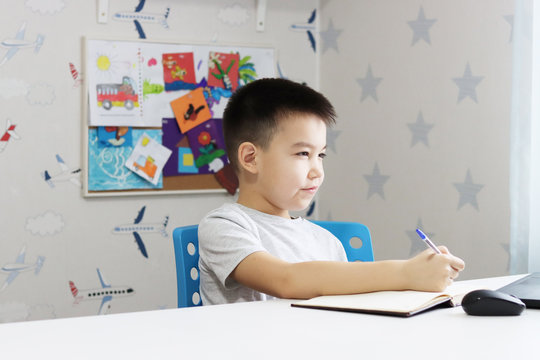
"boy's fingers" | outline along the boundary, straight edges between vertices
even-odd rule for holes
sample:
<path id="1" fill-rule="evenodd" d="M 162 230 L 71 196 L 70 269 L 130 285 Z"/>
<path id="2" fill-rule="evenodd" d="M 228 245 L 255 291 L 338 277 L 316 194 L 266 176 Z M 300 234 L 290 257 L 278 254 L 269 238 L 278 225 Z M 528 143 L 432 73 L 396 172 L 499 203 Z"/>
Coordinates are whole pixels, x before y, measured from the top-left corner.
<path id="1" fill-rule="evenodd" d="M 450 266 L 457 271 L 461 271 L 465 268 L 465 264 L 463 260 L 459 258 L 452 256 L 452 258 L 450 262 Z"/>
<path id="2" fill-rule="evenodd" d="M 442 245 L 437 247 L 443 254 L 449 254 L 449 251 L 447 247 Z"/>

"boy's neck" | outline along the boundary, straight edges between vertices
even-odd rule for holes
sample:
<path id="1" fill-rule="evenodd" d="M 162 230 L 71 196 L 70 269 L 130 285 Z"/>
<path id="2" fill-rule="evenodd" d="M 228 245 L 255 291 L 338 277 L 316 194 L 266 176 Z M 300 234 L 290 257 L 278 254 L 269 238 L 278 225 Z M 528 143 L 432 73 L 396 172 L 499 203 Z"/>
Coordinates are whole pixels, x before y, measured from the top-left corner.
<path id="1" fill-rule="evenodd" d="M 237 203 L 244 206 L 270 215 L 279 216 L 288 219 L 292 218 L 291 217 L 288 210 L 279 209 L 256 194 L 249 194 L 249 191 L 241 191 L 240 189 L 238 198 Z"/>

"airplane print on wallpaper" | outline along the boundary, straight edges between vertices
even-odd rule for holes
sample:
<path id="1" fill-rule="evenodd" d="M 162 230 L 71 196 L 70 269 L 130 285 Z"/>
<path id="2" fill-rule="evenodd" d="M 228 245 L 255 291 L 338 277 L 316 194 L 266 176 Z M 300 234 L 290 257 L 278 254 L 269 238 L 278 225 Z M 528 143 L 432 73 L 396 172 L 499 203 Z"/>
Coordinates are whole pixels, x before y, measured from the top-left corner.
<path id="1" fill-rule="evenodd" d="M 101 284 L 101 288 L 83 289 L 79 290 L 73 281 L 69 281 L 70 290 L 74 299 L 74 305 L 86 300 L 97 300 L 101 299 L 101 303 L 98 311 L 98 315 L 102 315 L 107 314 L 110 309 L 113 298 L 118 297 L 124 297 L 133 295 L 135 292 L 133 288 L 128 286 L 111 286 L 104 278 L 99 268 L 97 268 L 97 273 Z"/>
<path id="2" fill-rule="evenodd" d="M 73 84 L 73 88 L 77 88 L 82 84 L 83 80 L 81 74 L 76 68 L 74 64 L 70 62 L 69 65 L 70 72 L 74 82 Z"/>
<path id="3" fill-rule="evenodd" d="M 290 30 L 298 32 L 306 32 L 310 45 L 314 52 L 316 52 L 316 41 L 314 35 L 316 28 L 315 20 L 316 18 L 316 9 L 314 9 L 311 14 L 307 22 L 299 23 L 295 23 L 290 26 Z"/>
<path id="4" fill-rule="evenodd" d="M 16 125 L 11 123 L 9 117 L 6 121 L 6 126 L 5 131 L 1 137 L 0 138 L 0 153 L 3 152 L 6 147 L 8 143 L 12 138 L 17 140 L 21 138 L 20 137 L 15 131 Z"/>
<path id="5" fill-rule="evenodd" d="M 42 175 L 44 179 L 52 189 L 55 187 L 56 183 L 69 181 L 74 185 L 80 188 L 82 185 L 80 179 L 81 168 L 74 168 L 70 169 L 64 161 L 60 156 L 61 155 L 56 154 L 56 159 L 60 168 L 60 172 L 50 175 L 49 171 L 45 170 Z"/>
<path id="6" fill-rule="evenodd" d="M 116 226 L 113 230 L 113 234 L 132 234 L 139 249 L 142 254 L 145 258 L 148 258 L 148 254 L 144 243 L 139 233 L 146 232 L 156 232 L 160 233 L 164 237 L 168 236 L 166 229 L 168 223 L 169 217 L 165 216 L 163 223 L 141 223 L 147 206 L 143 206 L 140 210 L 137 216 L 132 224 L 125 224 Z"/>
<path id="7" fill-rule="evenodd" d="M 27 272 L 33 270 L 35 275 L 38 275 L 44 263 L 45 257 L 39 255 L 34 263 L 25 263 L 26 245 L 24 245 L 20 251 L 14 263 L 10 263 L 4 264 L 0 270 L 4 273 L 8 273 L 8 276 L 0 289 L 0 293 L 4 291 L 15 279 L 22 272 Z"/>
<path id="8" fill-rule="evenodd" d="M 16 34 L 14 38 L 7 38 L 0 42 L 0 46 L 4 48 L 8 49 L 4 56 L 0 62 L 0 66 L 4 65 L 7 61 L 11 59 L 20 49 L 29 48 L 34 48 L 34 53 L 38 53 L 44 41 L 44 36 L 39 33 L 34 41 L 30 40 L 25 40 L 26 21 L 25 23 L 24 21 Z"/>
<path id="9" fill-rule="evenodd" d="M 161 24 L 164 28 L 168 29 L 167 19 L 171 8 L 167 7 L 163 15 L 141 12 L 145 4 L 146 0 L 141 0 L 133 12 L 118 12 L 114 14 L 113 19 L 120 21 L 133 21 L 140 38 L 142 39 L 146 39 L 146 35 L 142 27 L 141 23 L 156 23 Z"/>

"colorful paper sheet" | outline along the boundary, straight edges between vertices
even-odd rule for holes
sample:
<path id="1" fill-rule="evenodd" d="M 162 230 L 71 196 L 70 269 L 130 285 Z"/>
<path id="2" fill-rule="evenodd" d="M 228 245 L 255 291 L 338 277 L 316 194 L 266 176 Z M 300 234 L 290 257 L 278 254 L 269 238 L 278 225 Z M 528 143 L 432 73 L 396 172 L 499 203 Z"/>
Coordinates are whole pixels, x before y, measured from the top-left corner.
<path id="1" fill-rule="evenodd" d="M 162 145 L 147 134 L 143 133 L 125 164 L 125 166 L 138 175 L 156 186 L 161 177 L 161 172 L 171 153 L 171 151 Z"/>
<path id="2" fill-rule="evenodd" d="M 189 89 L 193 89 L 195 84 L 197 83 L 195 74 L 194 59 L 193 51 L 188 53 L 165 53 L 162 55 L 163 73 L 165 88 L 166 91 L 171 91 Z"/>
<path id="3" fill-rule="evenodd" d="M 238 73 L 240 58 L 239 53 L 228 53 L 212 52 L 209 53 L 208 70 L 208 85 L 223 88 L 227 90 L 235 91 L 238 86 Z"/>
<path id="4" fill-rule="evenodd" d="M 170 103 L 181 132 L 184 133 L 204 122 L 211 118 L 211 114 L 203 92 L 203 88 L 198 88 L 175 100 Z"/>

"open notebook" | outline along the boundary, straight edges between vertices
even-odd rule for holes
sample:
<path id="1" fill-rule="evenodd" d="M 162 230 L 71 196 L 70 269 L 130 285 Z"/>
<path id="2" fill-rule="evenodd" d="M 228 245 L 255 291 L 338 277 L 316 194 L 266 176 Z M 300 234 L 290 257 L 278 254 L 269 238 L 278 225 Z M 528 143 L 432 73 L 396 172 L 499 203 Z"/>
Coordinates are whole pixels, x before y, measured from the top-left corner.
<path id="1" fill-rule="evenodd" d="M 408 317 L 442 304 L 449 306 L 459 306 L 464 295 L 473 290 L 478 289 L 478 286 L 465 285 L 457 282 L 450 286 L 443 292 L 401 291 L 383 291 L 359 294 L 321 296 L 291 304 L 291 306 L 318 309 L 368 313 Z"/>

